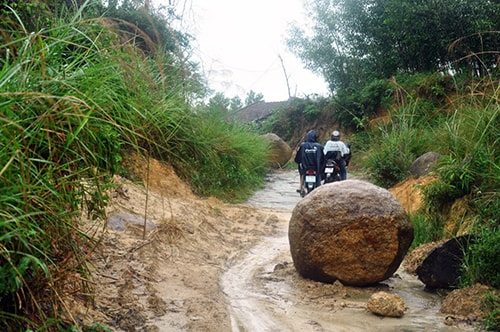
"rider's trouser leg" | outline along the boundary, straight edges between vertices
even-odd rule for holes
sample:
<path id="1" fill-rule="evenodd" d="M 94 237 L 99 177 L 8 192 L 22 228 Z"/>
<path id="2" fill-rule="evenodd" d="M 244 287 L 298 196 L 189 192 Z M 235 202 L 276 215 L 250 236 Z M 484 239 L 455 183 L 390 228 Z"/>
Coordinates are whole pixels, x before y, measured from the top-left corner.
<path id="1" fill-rule="evenodd" d="M 346 180 L 347 178 L 347 170 L 345 161 L 341 160 L 343 161 L 341 161 L 339 167 L 340 165 L 341 180 Z"/>

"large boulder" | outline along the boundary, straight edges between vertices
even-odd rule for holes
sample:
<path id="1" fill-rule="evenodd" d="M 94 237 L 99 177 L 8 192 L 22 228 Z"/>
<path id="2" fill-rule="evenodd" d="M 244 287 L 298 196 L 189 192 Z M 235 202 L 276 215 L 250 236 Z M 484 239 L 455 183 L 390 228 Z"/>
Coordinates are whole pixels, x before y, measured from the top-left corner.
<path id="1" fill-rule="evenodd" d="M 433 152 L 427 152 L 419 157 L 410 165 L 409 170 L 410 174 L 417 178 L 425 175 L 429 174 L 438 163 L 441 156 L 439 153 Z"/>
<path id="2" fill-rule="evenodd" d="M 293 152 L 289 145 L 282 139 L 277 135 L 273 133 L 268 133 L 262 136 L 269 142 L 271 150 L 271 158 L 270 162 L 272 167 L 279 168 L 286 164 L 290 160 L 292 156 Z"/>
<path id="3" fill-rule="evenodd" d="M 475 237 L 476 236 L 468 234 L 451 239 L 433 248 L 428 254 L 421 264 L 417 268 L 415 272 L 420 280 L 425 284 L 427 288 L 451 288 L 456 287 L 461 273 L 461 267 L 463 262 L 464 254 L 468 249 L 469 245 L 474 243 Z"/>
<path id="4" fill-rule="evenodd" d="M 392 194 L 386 190 L 367 182 L 359 180 L 348 180 L 324 185 L 316 189 L 304 198 L 295 206 L 290 220 L 288 233 L 291 253 L 294 265 L 301 276 L 317 281 L 330 283 L 338 280 L 346 285 L 363 286 L 373 284 L 387 279 L 397 270 L 413 240 L 413 228 L 404 209 Z"/>

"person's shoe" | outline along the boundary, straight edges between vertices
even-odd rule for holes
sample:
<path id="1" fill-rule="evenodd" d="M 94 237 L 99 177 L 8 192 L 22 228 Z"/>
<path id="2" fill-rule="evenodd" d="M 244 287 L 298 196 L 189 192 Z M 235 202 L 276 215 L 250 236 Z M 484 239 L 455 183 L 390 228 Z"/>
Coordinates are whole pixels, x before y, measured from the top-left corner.
<path id="1" fill-rule="evenodd" d="M 296 191 L 297 193 L 301 193 L 302 191 L 302 189 L 297 189 Z"/>

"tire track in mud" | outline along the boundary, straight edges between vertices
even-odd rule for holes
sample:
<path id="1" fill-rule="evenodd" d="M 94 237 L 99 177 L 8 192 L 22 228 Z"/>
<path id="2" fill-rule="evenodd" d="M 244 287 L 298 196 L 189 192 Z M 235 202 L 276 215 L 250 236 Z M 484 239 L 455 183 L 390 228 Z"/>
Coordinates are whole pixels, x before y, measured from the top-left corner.
<path id="1" fill-rule="evenodd" d="M 277 323 L 276 314 L 271 308 L 277 308 L 279 303 L 263 293 L 263 289 L 258 289 L 259 284 L 256 280 L 261 269 L 266 268 L 281 254 L 286 245 L 285 241 L 286 237 L 283 236 L 278 238 L 265 238 L 258 245 L 254 247 L 242 258 L 238 259 L 234 262 L 230 262 L 230 267 L 221 279 L 221 286 L 230 306 L 232 331 L 282 331 L 283 327 L 282 323 Z"/>

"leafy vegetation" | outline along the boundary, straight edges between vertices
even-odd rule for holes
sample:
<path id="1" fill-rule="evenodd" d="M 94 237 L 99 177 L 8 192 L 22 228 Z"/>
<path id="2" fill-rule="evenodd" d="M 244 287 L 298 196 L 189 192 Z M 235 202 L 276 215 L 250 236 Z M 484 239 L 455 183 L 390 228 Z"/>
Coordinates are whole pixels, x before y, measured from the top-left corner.
<path id="1" fill-rule="evenodd" d="M 58 8 L 59 15 L 49 15 L 51 4 L 25 2 L 17 7 L 22 13 L 3 9 L 0 70 L 0 155 L 1 165 L 0 212 L 0 329 L 4 331 L 35 330 L 67 330 L 80 325 L 63 305 L 68 294 L 90 294 L 89 272 L 86 261 L 102 231 L 100 222 L 90 225 L 81 225 L 82 211 L 94 221 L 102 217 L 113 173 L 124 173 L 122 161 L 127 154 L 135 152 L 167 161 L 202 194 L 215 195 L 228 200 L 240 200 L 261 184 L 266 164 L 267 146 L 257 135 L 225 121 L 219 116 L 211 116 L 192 109 L 189 102 L 203 92 L 196 80 L 195 66 L 186 62 L 180 50 L 174 49 L 165 39 L 153 40 L 138 28 L 121 30 L 115 18 L 85 17 L 87 7 Z M 36 10 L 45 24 L 37 28 L 37 21 L 26 24 L 21 18 L 28 18 L 32 10 Z M 128 22 L 124 25 L 131 28 L 134 23 Z M 98 330 L 91 326 L 85 330 Z"/>
<path id="2" fill-rule="evenodd" d="M 487 293 L 489 294 L 485 294 L 484 304 L 485 310 L 489 313 L 485 320 L 485 329 L 489 331 L 498 331 L 500 324 L 500 296 L 496 295 L 492 293 Z"/>
<path id="3" fill-rule="evenodd" d="M 288 44 L 310 69 L 317 72 L 323 76 L 333 92 L 337 93 L 343 91 L 350 92 L 359 90 L 376 79 L 388 79 L 393 76 L 402 73 L 446 72 L 450 70 L 456 73 L 471 73 L 478 77 L 485 77 L 496 69 L 498 40 L 500 4 L 494 1 L 483 1 L 479 3 L 474 0 L 461 1 L 447 0 L 443 1 L 377 0 L 342 0 L 338 1 L 316 0 L 307 2 L 306 7 L 311 21 L 309 26 L 304 26 L 303 22 L 292 26 L 288 40 Z"/>
<path id="4" fill-rule="evenodd" d="M 465 273 L 462 281 L 466 286 L 476 282 L 487 284 L 498 289 L 500 288 L 500 276 L 498 273 L 500 266 L 497 258 L 500 251 L 500 233 L 497 228 L 491 228 L 483 225 L 476 229 L 478 236 L 471 249 L 467 254 L 465 262 Z"/>

